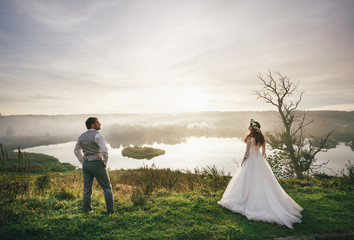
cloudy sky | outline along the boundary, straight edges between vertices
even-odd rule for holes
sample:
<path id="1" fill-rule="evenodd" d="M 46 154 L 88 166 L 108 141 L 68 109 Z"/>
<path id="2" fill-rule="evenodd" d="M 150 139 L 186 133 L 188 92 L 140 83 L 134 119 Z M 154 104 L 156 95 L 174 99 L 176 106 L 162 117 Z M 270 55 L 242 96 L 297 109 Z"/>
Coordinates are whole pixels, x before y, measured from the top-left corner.
<path id="1" fill-rule="evenodd" d="M 69 114 L 92 113 L 143 113 L 201 111 L 269 110 L 273 108 L 259 100 L 251 92 L 259 86 L 258 73 L 267 74 L 268 70 L 281 72 L 295 81 L 300 80 L 299 89 L 305 92 L 300 109 L 354 110 L 354 1 L 312 0 L 277 0 L 258 1 L 216 0 L 81 0 L 0 0 L 0 113 L 4 115 L 21 114 Z"/>

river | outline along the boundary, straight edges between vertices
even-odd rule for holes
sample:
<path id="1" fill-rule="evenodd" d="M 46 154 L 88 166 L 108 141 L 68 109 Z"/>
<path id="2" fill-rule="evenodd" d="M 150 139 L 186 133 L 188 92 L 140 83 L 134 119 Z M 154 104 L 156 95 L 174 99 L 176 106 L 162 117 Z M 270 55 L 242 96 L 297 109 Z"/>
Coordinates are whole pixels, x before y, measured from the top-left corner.
<path id="1" fill-rule="evenodd" d="M 230 173 L 232 176 L 240 164 L 245 150 L 245 145 L 240 138 L 210 138 L 202 137 L 200 138 L 189 138 L 186 142 L 173 145 L 161 144 L 144 145 L 144 146 L 162 149 L 166 152 L 164 155 L 156 157 L 151 160 L 139 160 L 123 157 L 121 153 L 122 148 L 113 148 L 107 143 L 109 154 L 108 168 L 113 169 L 133 169 L 154 164 L 157 168 L 169 168 L 175 170 L 193 170 L 198 167 L 199 168 L 215 165 L 219 170 L 223 170 L 226 174 Z M 320 170 L 329 174 L 339 173 L 342 169 L 346 169 L 346 165 L 349 159 L 354 164 L 354 152 L 348 147 L 344 143 L 340 143 L 337 147 L 326 152 L 321 152 L 317 154 L 317 164 L 329 161 L 327 167 Z M 75 142 L 66 142 L 68 143 L 34 147 L 22 150 L 28 152 L 41 153 L 53 156 L 59 159 L 60 162 L 70 163 L 78 167 L 82 167 L 73 152 Z"/>

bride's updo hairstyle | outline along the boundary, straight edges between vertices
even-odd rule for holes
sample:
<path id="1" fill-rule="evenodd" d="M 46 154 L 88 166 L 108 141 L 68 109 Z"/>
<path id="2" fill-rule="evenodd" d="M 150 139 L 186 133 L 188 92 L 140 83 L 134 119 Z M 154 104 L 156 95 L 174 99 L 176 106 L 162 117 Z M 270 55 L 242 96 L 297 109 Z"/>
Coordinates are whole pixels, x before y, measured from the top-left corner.
<path id="1" fill-rule="evenodd" d="M 261 127 L 260 123 L 251 119 L 250 124 L 250 125 L 252 128 L 245 138 L 244 141 L 245 142 L 247 142 L 247 139 L 251 137 L 253 137 L 255 140 L 256 145 L 263 145 L 265 143 L 265 139 L 263 133 L 261 131 Z"/>

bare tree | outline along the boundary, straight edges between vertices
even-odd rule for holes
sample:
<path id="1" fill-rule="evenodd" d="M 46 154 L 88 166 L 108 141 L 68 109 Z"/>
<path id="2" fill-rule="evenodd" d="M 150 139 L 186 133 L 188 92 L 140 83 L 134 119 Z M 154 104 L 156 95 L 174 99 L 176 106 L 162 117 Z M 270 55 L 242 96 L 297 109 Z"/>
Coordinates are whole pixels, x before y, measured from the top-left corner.
<path id="1" fill-rule="evenodd" d="M 305 127 L 312 123 L 315 120 L 306 121 L 306 112 L 297 110 L 297 109 L 302 99 L 304 92 L 301 92 L 297 97 L 293 95 L 297 93 L 299 81 L 294 83 L 287 76 L 283 75 L 279 72 L 274 72 L 268 71 L 268 75 L 266 79 L 261 73 L 258 77 L 260 81 L 261 89 L 253 91 L 257 98 L 275 106 L 280 116 L 282 125 L 272 134 L 267 133 L 267 141 L 272 148 L 280 150 L 282 156 L 289 165 L 293 173 L 299 178 L 303 178 L 305 172 L 308 172 L 320 167 L 325 164 L 315 165 L 315 155 L 321 151 L 326 150 L 326 143 L 329 137 L 334 131 L 330 132 L 322 138 L 318 140 L 313 137 L 304 138 L 304 133 Z"/>

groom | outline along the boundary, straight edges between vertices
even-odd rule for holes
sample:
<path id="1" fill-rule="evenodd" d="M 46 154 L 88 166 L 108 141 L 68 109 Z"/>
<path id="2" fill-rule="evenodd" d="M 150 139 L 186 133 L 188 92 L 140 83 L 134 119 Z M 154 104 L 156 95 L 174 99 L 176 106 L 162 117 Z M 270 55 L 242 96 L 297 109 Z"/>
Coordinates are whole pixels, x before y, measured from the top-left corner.
<path id="1" fill-rule="evenodd" d="M 91 213 L 93 212 L 91 204 L 92 186 L 93 180 L 95 177 L 98 182 L 103 190 L 107 209 L 107 215 L 114 213 L 113 195 L 112 188 L 107 170 L 106 168 L 108 159 L 108 152 L 103 135 L 97 131 L 101 129 L 101 125 L 97 118 L 91 117 L 86 120 L 86 126 L 88 130 L 80 135 L 77 141 L 74 151 L 75 155 L 82 164 L 83 174 L 84 187 L 83 192 L 83 203 L 84 211 Z"/>

